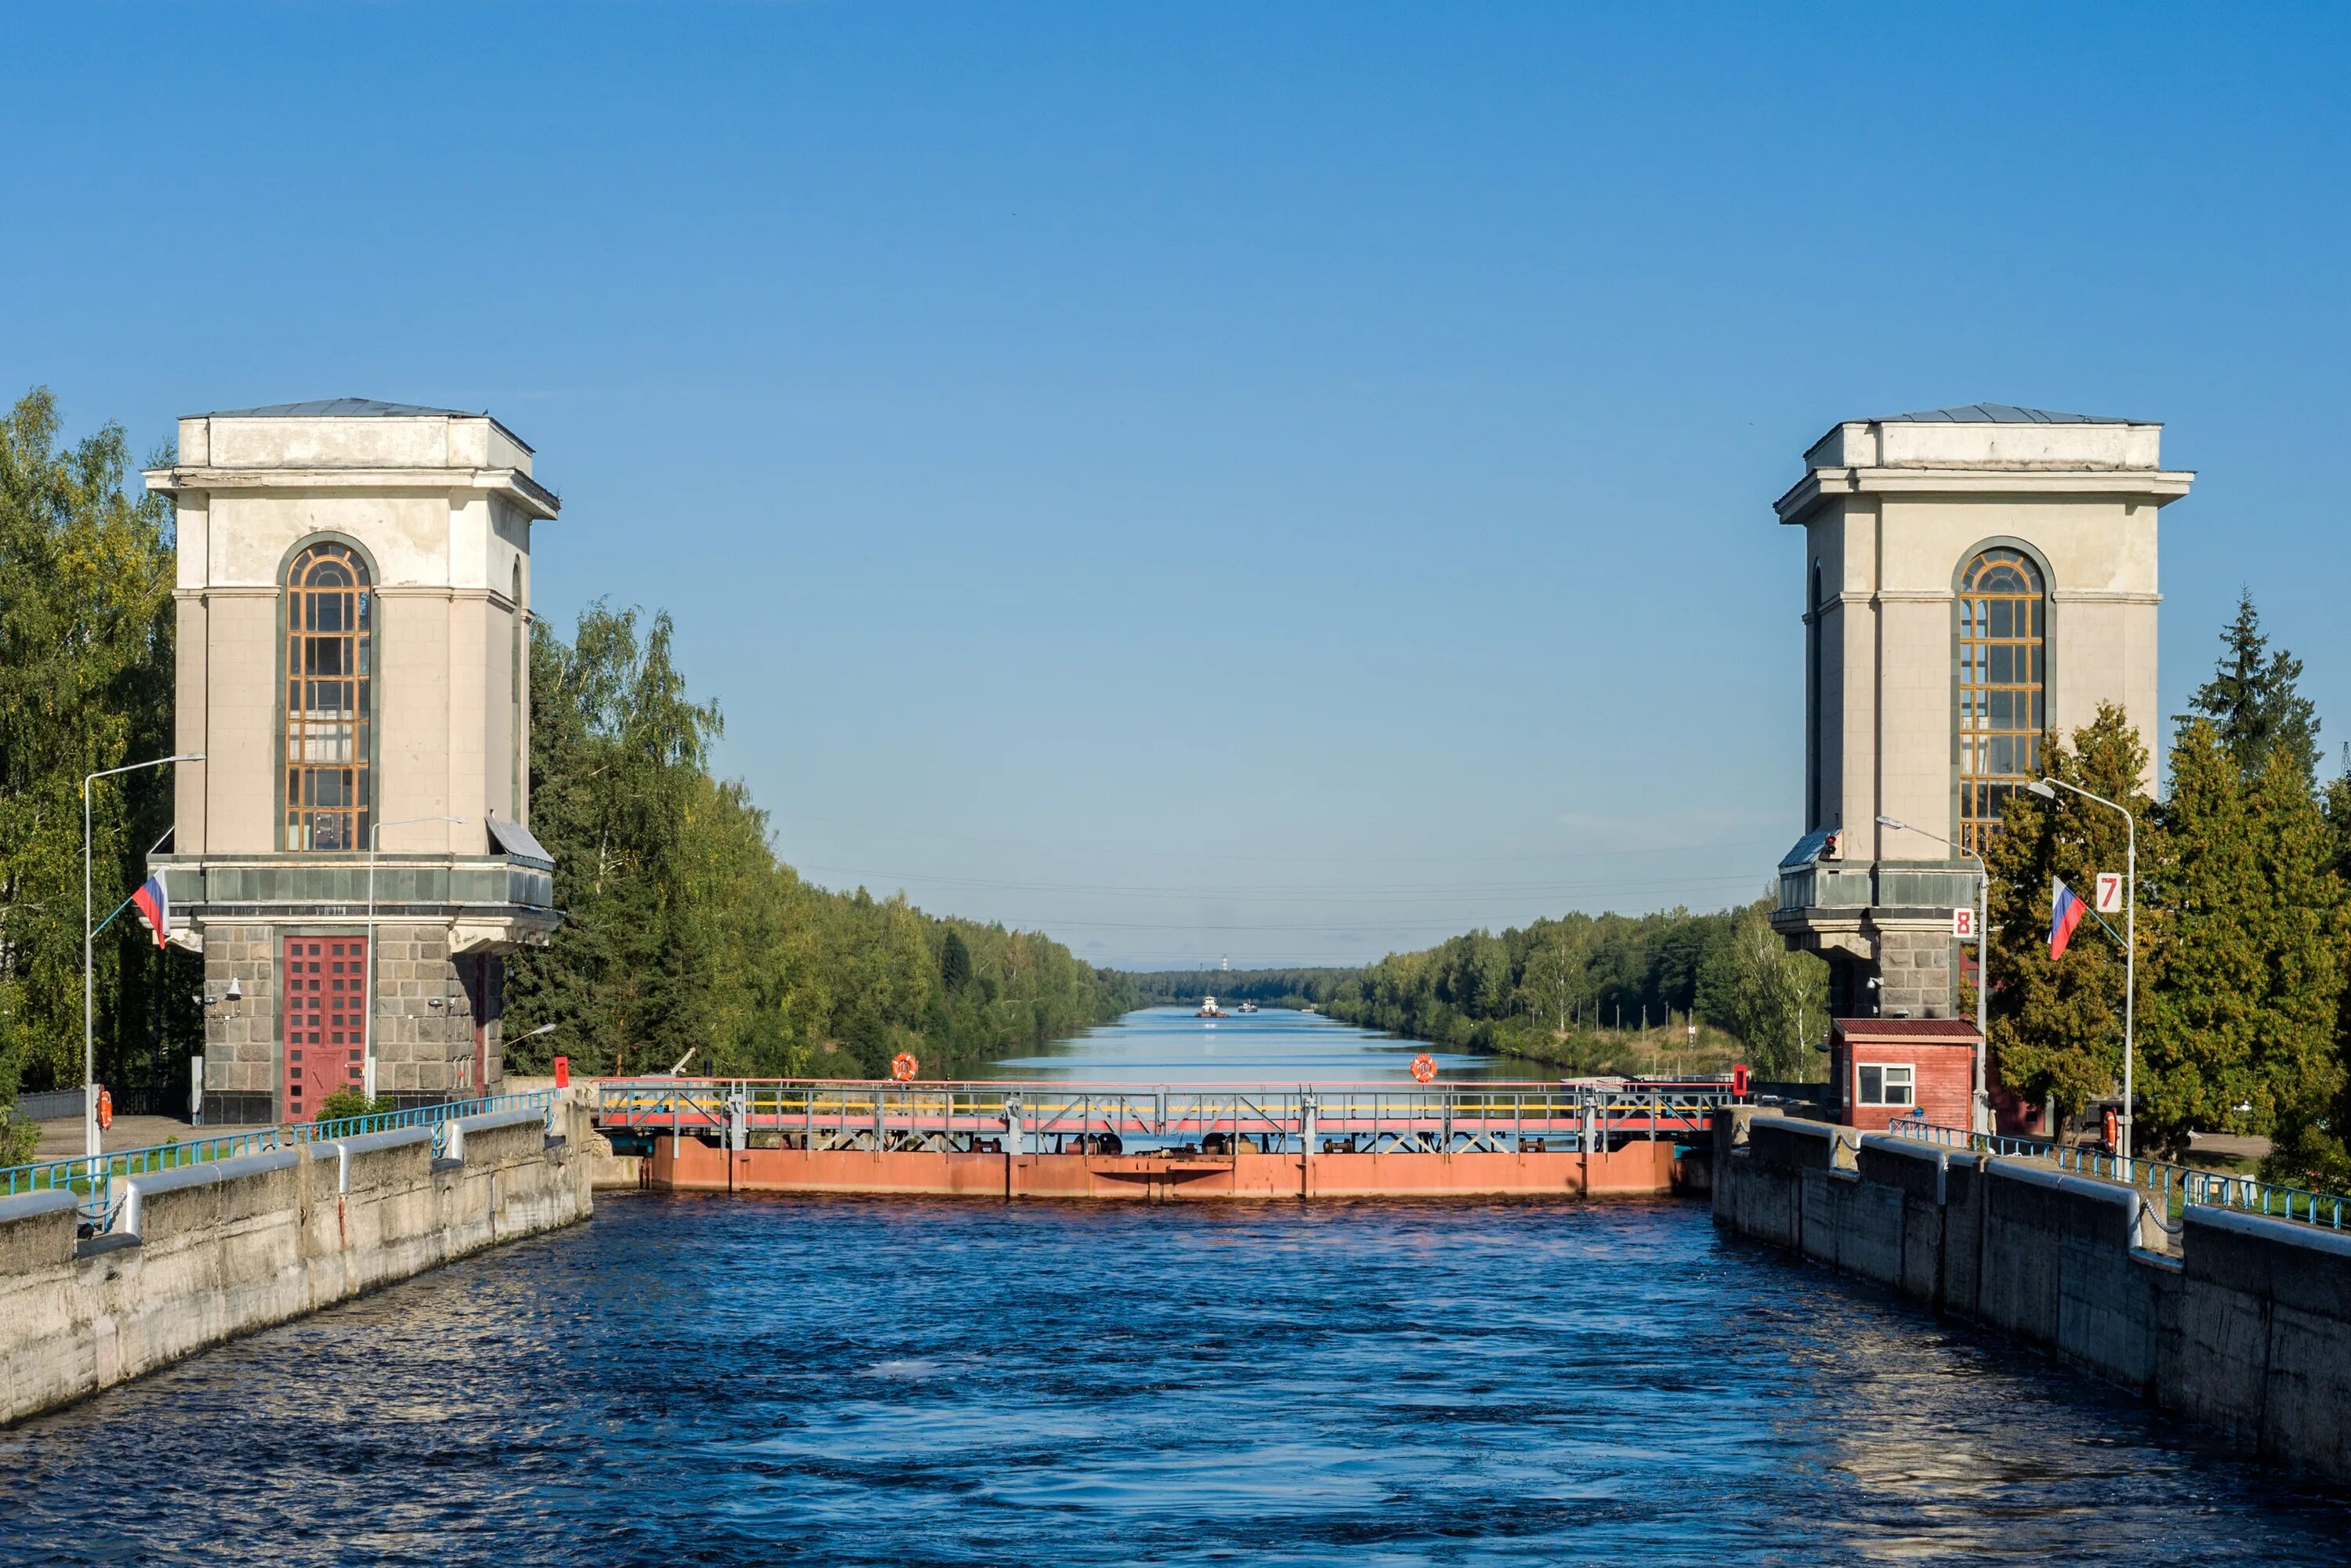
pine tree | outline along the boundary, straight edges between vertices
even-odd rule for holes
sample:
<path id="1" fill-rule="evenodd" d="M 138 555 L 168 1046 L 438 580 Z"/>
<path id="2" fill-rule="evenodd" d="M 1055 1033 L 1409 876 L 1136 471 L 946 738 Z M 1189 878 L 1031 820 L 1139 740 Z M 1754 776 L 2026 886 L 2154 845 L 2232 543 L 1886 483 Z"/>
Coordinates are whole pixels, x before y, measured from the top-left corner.
<path id="1" fill-rule="evenodd" d="M 2010 798 L 2001 831 L 1991 836 L 1983 852 L 1991 878 L 1989 925 L 1991 946 L 1990 1024 L 1992 1082 L 2032 1103 L 2051 1095 L 2068 1115 L 2118 1085 L 2121 1074 L 2126 971 L 2116 922 L 2113 937 L 2094 920 L 2086 918 L 2060 959 L 2050 960 L 2047 944 L 2054 879 L 2061 878 L 2086 901 L 2093 894 L 2097 872 L 2126 870 L 2127 828 L 2116 813 L 2067 794 L 2052 802 L 2021 790 Z M 2043 743 L 2048 774 L 2130 808 L 2145 825 L 2153 805 L 2141 792 L 2147 753 L 2118 706 L 2102 704 L 2093 723 L 2075 732 L 2070 747 L 2053 736 Z M 2137 926 L 2142 995 L 2149 970 L 2149 954 L 2161 919 L 2141 889 Z"/>
<path id="2" fill-rule="evenodd" d="M 2297 691 L 2303 664 L 2283 649 L 2272 654 L 2249 591 L 2244 591 L 2235 620 L 2222 632 L 2223 651 L 2213 676 L 2189 698 L 2190 715 L 2174 716 L 2179 723 L 2197 716 L 2211 720 L 2222 744 L 2248 778 L 2259 778 L 2273 751 L 2286 755 L 2306 781 L 2314 782 L 2317 774 L 2319 722 L 2312 701 Z"/>
<path id="3" fill-rule="evenodd" d="M 2332 1059 L 2326 1076 L 2335 1086 L 2330 1095 L 2321 1083 L 2281 1107 L 2273 1156 L 2265 1164 L 2264 1175 L 2271 1179 L 2328 1191 L 2351 1193 L 2351 973 L 2345 974 L 2335 1013 Z M 2339 884 L 2351 889 L 2351 771 L 2328 784 L 2320 808 L 2327 829 L 2327 862 Z"/>
<path id="4" fill-rule="evenodd" d="M 950 995 L 958 992 L 970 983 L 972 977 L 972 967 L 969 948 L 959 933 L 950 926 L 946 931 L 941 946 L 940 967 L 943 988 Z"/>
<path id="5" fill-rule="evenodd" d="M 2247 774 L 2215 726 L 2199 717 L 2184 725 L 2173 747 L 2171 796 L 2161 810 L 2159 896 L 2167 910 L 2156 979 L 2143 989 L 2141 1116 L 2149 1145 L 2177 1146 L 2195 1129 L 2262 1134 L 2319 1115 L 2342 1088 L 2335 1034 L 2342 988 L 2342 947 L 2346 932 L 2344 883 L 2334 869 L 2335 842 L 2295 752 L 2273 747 L 2259 774 Z"/>

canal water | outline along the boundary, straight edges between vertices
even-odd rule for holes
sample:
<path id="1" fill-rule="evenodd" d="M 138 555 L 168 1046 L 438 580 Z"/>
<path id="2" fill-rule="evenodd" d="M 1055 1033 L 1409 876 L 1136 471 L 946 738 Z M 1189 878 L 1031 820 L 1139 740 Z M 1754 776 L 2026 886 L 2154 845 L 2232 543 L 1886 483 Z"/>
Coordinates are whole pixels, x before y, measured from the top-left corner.
<path id="1" fill-rule="evenodd" d="M 1080 1037 L 1044 1047 L 1034 1055 L 1000 1060 L 981 1073 L 984 1078 L 1152 1083 L 1362 1082 L 1410 1082 L 1410 1063 L 1417 1053 L 1429 1052 L 1445 1080 L 1556 1077 L 1556 1070 L 1513 1058 L 1453 1053 L 1339 1022 L 1318 1014 L 1280 1009 L 1204 1020 L 1193 1007 L 1162 1007 L 1138 1010 Z"/>
<path id="2" fill-rule="evenodd" d="M 225 1552 L 284 1563 L 2341 1563 L 2351 1509 L 2234 1460 L 2119 1395 L 2028 1354 L 1716 1235 L 1701 1206 L 1677 1202 L 1118 1206 L 631 1195 L 602 1197 L 592 1224 L 517 1244 L 214 1352 L 0 1435 L 0 1563 L 213 1561 Z M 1255 1041 L 1218 1030 L 1215 1076 L 1313 1060 L 1352 1078 L 1389 1072 L 1396 1042 L 1343 1044 L 1336 1026 L 1283 1014 Z M 1156 1061 L 1142 1019 L 1046 1058 L 1057 1072 L 1169 1078 L 1207 1051 L 1173 1022 Z"/>

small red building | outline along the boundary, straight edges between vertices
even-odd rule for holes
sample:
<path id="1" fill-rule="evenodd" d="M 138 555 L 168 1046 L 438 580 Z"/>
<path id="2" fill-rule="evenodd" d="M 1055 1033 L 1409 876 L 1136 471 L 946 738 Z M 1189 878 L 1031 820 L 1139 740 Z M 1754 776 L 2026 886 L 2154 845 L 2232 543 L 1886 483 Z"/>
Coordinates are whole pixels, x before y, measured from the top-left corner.
<path id="1" fill-rule="evenodd" d="M 1836 1091 L 1839 1122 L 1866 1131 L 1883 1130 L 1890 1121 L 1924 1110 L 1924 1120 L 1943 1126 L 1968 1129 L 1975 1057 L 1981 1038 L 1971 1022 L 1959 1019 L 1848 1019 L 1832 1020 L 1829 1076 Z"/>

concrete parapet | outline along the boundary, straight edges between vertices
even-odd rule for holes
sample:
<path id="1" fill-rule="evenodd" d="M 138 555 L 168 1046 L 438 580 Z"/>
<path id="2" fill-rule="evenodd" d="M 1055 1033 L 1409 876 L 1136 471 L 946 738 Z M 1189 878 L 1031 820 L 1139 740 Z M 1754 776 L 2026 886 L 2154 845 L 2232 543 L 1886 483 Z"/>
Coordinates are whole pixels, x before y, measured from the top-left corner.
<path id="1" fill-rule="evenodd" d="M 65 1192 L 0 1201 L 0 1422 L 12 1421 L 152 1370 L 213 1343 L 289 1319 L 496 1243 L 583 1218 L 592 1207 L 585 1165 L 569 1155 L 587 1121 L 577 1105 L 557 1108 L 569 1138 L 549 1138 L 538 1112 L 475 1119 L 463 1160 L 434 1165 L 428 1131 L 417 1128 L 284 1150 L 128 1178 L 119 1237 L 77 1249 L 74 1197 Z"/>
<path id="2" fill-rule="evenodd" d="M 1894 1275 L 1880 1280 L 1914 1300 L 1939 1305 L 1944 1298 L 1944 1200 L 1948 1151 L 1913 1139 L 1881 1134 L 1863 1134 L 1856 1151 L 1856 1174 L 1866 1186 L 1890 1190 L 1899 1195 L 1900 1233 Z"/>
<path id="3" fill-rule="evenodd" d="M 2166 1390 L 2168 1405 L 2226 1430 L 2238 1445 L 2294 1468 L 2341 1479 L 2351 1472 L 2351 1236 L 2234 1211 L 2195 1207 L 2186 1211 L 2182 1242 L 2184 1282 L 2179 1311 L 2180 1357 L 2176 1379 Z"/>
<path id="4" fill-rule="evenodd" d="M 1718 1125 L 1714 1211 L 1719 1226 L 1881 1284 L 2045 1349 L 2218 1430 L 2241 1451 L 2340 1480 L 2351 1473 L 2351 1238 L 2311 1226 L 2192 1205 L 2185 1213 L 2177 1257 L 2167 1252 L 2167 1222 L 2137 1189 L 2034 1164 L 1870 1134 L 1858 1140 L 1851 1173 L 1835 1167 L 1839 1146 L 1781 1119 L 1757 1116 L 1736 1145 L 1729 1127 Z"/>
<path id="5" fill-rule="evenodd" d="M 1780 1116 L 1754 1116 L 1748 1125 L 1749 1148 L 1768 1164 L 1793 1169 L 1854 1169 L 1857 1136 L 1854 1129 L 1832 1124 Z"/>

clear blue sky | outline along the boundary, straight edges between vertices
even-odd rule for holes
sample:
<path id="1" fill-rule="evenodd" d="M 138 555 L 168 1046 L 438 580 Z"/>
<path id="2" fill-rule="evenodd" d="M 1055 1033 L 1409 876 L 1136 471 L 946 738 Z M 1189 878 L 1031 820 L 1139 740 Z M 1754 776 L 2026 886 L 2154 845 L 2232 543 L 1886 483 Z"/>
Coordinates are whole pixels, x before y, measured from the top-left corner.
<path id="1" fill-rule="evenodd" d="M 1835 419 L 1981 400 L 2167 421 L 2166 459 L 2202 476 L 2164 519 L 2164 711 L 2201 678 L 2241 582 L 2308 668 L 2330 752 L 2351 733 L 2351 622 L 2344 602 L 2351 37 L 2345 9 L 1588 7 L 1321 5 L 11 6 L 0 60 L 0 389 L 52 385 L 77 429 L 120 418 L 143 450 L 183 412 L 339 394 L 489 408 L 533 444 L 566 511 L 537 536 L 538 609 L 564 622 L 599 595 L 673 611 L 693 683 L 725 704 L 723 762 L 773 811 L 782 852 L 820 883 L 904 888 L 928 907 L 1043 927 L 1102 962 L 1345 960 L 1572 907 L 1714 906 L 1754 894 L 1800 825 L 1800 549 L 1768 509 Z"/>

